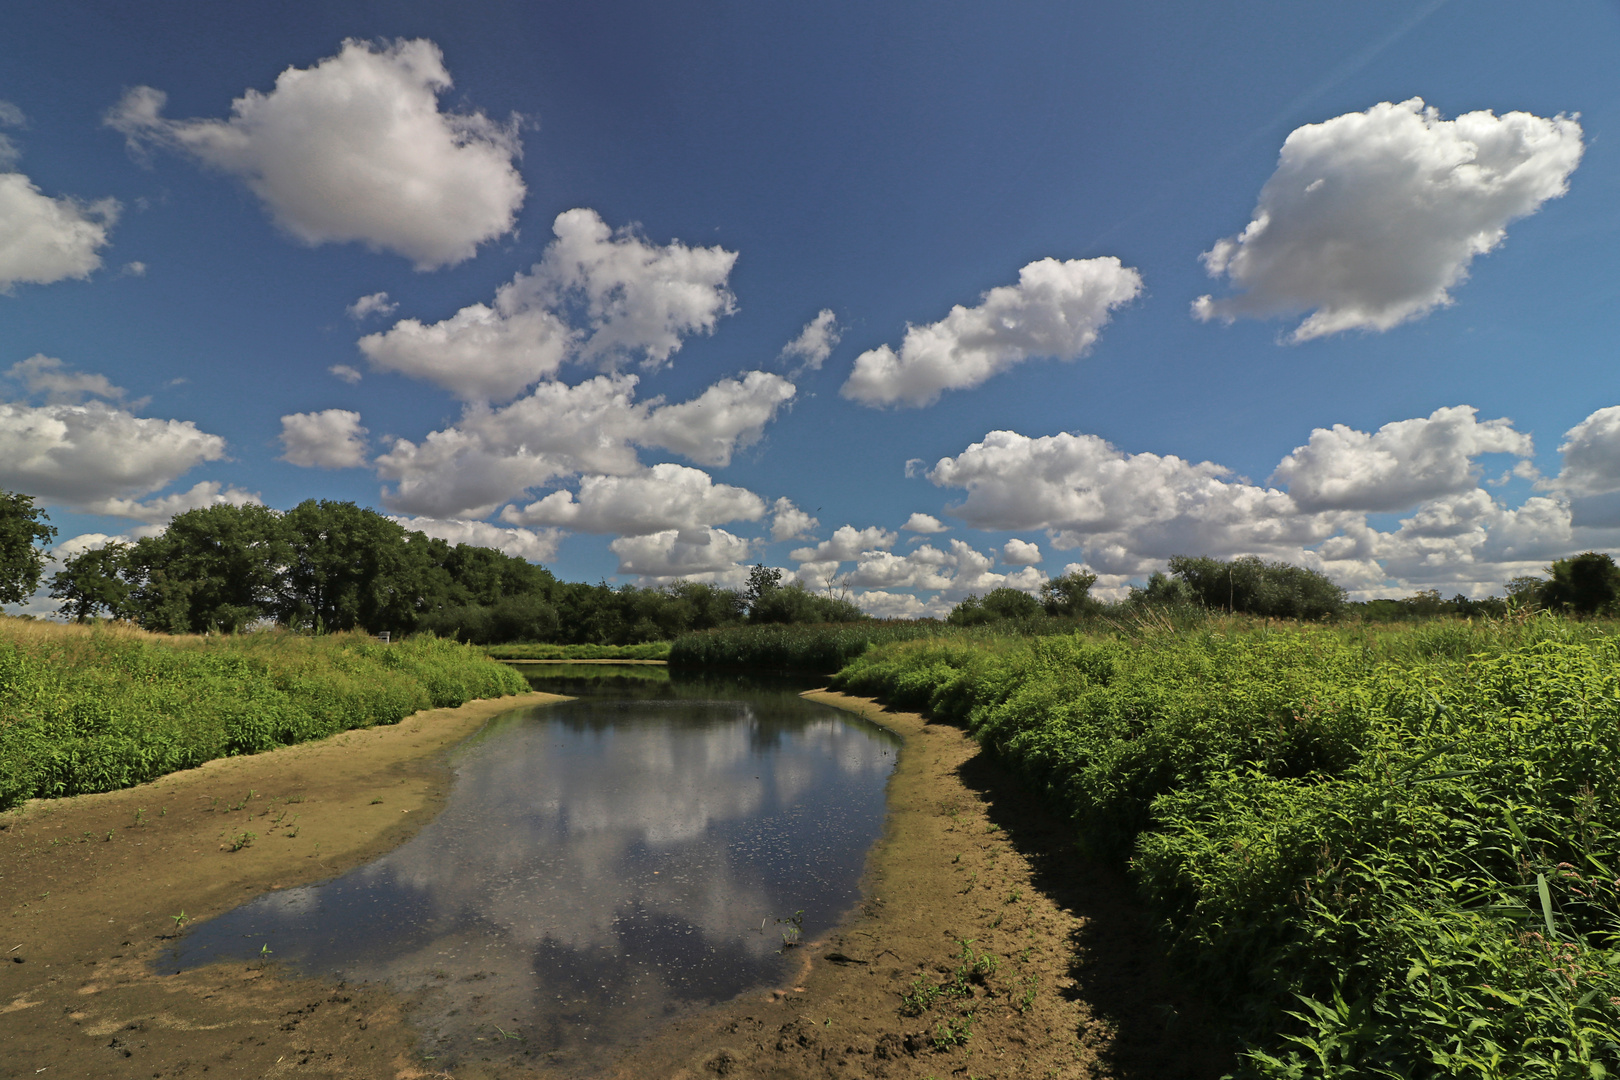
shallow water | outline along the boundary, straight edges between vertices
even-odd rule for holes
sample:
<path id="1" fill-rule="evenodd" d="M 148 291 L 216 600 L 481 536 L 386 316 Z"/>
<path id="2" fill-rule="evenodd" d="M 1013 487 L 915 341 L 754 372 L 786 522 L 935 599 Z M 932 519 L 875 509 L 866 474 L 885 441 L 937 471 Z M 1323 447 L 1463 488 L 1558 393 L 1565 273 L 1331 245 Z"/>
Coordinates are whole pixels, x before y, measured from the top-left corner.
<path id="1" fill-rule="evenodd" d="M 670 1015 L 780 980 L 793 960 L 783 934 L 811 939 L 837 922 L 856 902 L 865 854 L 882 829 L 885 784 L 899 743 L 882 729 L 783 689 L 733 679 L 707 682 L 652 677 L 643 669 L 621 680 L 599 669 L 526 673 L 537 688 L 581 696 L 579 701 L 506 713 L 455 754 L 453 786 L 445 810 L 410 841 L 376 861 L 326 883 L 275 892 L 190 930 L 162 966 L 172 971 L 227 958 L 270 957 L 303 973 L 385 981 L 416 999 L 411 1019 L 424 1034 L 423 1052 L 446 1064 L 469 1057 L 522 1058 L 588 1065 L 598 1050 L 645 1035 Z"/>

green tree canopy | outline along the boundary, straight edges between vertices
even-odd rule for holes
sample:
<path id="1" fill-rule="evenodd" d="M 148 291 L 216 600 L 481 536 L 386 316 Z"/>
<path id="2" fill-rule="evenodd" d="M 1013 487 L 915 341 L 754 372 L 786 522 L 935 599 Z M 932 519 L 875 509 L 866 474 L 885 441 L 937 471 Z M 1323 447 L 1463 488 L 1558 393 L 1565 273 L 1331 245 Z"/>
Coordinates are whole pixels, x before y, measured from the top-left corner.
<path id="1" fill-rule="evenodd" d="M 1616 611 L 1620 597 L 1620 569 L 1610 555 L 1589 551 L 1584 553 L 1555 561 L 1546 569 L 1550 577 L 1539 588 L 1539 599 L 1544 606 L 1583 615 L 1608 614 Z"/>
<path id="2" fill-rule="evenodd" d="M 58 610 L 60 614 L 69 615 L 79 622 L 85 622 L 102 611 L 114 618 L 130 618 L 133 614 L 129 606 L 130 586 L 123 576 L 127 561 L 128 545 L 114 541 L 100 548 L 88 550 L 64 562 L 63 569 L 51 576 L 49 596 L 63 601 Z"/>
<path id="3" fill-rule="evenodd" d="M 47 556 L 42 545 L 48 544 L 58 531 L 48 524 L 48 518 L 43 509 L 35 505 L 32 496 L 0 490 L 0 605 L 25 602 L 37 588 Z"/>
<path id="4" fill-rule="evenodd" d="M 1169 560 L 1170 571 L 1189 586 L 1199 602 L 1208 607 L 1269 617 L 1305 619 L 1321 619 L 1342 613 L 1346 601 L 1346 592 L 1323 573 L 1282 562 L 1265 562 L 1255 556 L 1246 556 L 1227 561 L 1206 557 L 1176 556 Z"/>

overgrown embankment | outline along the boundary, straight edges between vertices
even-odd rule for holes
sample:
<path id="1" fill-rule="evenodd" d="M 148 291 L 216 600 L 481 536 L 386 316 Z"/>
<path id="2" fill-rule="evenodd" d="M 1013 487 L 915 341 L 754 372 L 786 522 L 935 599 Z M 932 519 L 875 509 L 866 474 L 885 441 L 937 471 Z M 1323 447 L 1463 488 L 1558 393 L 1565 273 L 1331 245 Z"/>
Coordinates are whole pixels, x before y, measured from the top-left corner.
<path id="1" fill-rule="evenodd" d="M 666 660 L 670 652 L 670 641 L 656 641 L 633 645 L 518 643 L 484 646 L 483 651 L 492 658 L 505 661 L 516 660 Z"/>
<path id="2" fill-rule="evenodd" d="M 960 723 L 1068 816 L 1097 855 L 1128 862 L 1139 889 L 1167 930 L 1174 958 L 1223 1001 L 1249 1044 L 1242 1070 L 1266 1077 L 1604 1076 L 1620 1069 L 1620 646 L 1601 633 L 1544 617 L 1527 623 L 1436 624 L 1397 631 L 1265 628 L 987 640 L 931 639 L 876 645 L 839 672 L 834 687 Z"/>
<path id="3" fill-rule="evenodd" d="M 32 797 L 49 797 L 114 790 L 216 758 L 321 738 L 347 729 L 394 723 L 420 709 L 459 705 L 467 700 L 525 692 L 522 676 L 470 647 L 426 637 L 384 646 L 359 633 L 309 637 L 280 632 L 218 637 L 168 637 L 114 625 L 70 626 L 0 618 L 0 810 Z"/>
<path id="4" fill-rule="evenodd" d="M 935 620 L 866 620 L 861 622 L 814 624 L 744 624 L 685 634 L 673 640 L 667 660 L 672 667 L 750 668 L 832 674 L 876 644 L 938 636 L 952 631 Z"/>

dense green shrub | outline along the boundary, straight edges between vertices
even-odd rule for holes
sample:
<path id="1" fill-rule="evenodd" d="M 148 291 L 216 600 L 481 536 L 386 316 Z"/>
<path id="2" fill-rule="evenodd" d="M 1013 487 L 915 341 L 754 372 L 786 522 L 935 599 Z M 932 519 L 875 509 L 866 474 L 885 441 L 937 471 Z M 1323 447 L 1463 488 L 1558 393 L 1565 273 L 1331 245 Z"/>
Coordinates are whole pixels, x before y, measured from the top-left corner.
<path id="1" fill-rule="evenodd" d="M 1166 926 L 1174 957 L 1224 1002 L 1249 1044 L 1243 1070 L 1264 1077 L 1600 1077 L 1620 1066 L 1620 650 L 1603 633 L 1543 618 L 1527 623 L 1439 623 L 1400 632 L 1239 630 L 991 641 L 923 640 L 876 646 L 840 672 L 833 685 L 957 720 L 1067 813 L 1098 856 L 1128 861 L 1143 895 Z"/>
<path id="2" fill-rule="evenodd" d="M 52 627 L 8 621 L 0 625 L 0 809 L 32 797 L 64 796 L 126 787 L 221 756 L 256 752 L 355 728 L 394 723 L 418 709 L 459 705 L 467 700 L 523 692 L 527 685 L 520 675 L 469 647 L 427 637 L 384 646 L 362 635 L 299 636 L 282 632 L 206 638 L 165 638 L 107 627 Z"/>
<path id="3" fill-rule="evenodd" d="M 940 623 L 929 620 L 915 622 L 868 620 L 860 622 L 811 625 L 801 624 L 747 624 L 682 635 L 672 642 L 668 658 L 671 667 L 750 667 L 831 674 L 875 642 L 893 641 L 939 633 Z"/>

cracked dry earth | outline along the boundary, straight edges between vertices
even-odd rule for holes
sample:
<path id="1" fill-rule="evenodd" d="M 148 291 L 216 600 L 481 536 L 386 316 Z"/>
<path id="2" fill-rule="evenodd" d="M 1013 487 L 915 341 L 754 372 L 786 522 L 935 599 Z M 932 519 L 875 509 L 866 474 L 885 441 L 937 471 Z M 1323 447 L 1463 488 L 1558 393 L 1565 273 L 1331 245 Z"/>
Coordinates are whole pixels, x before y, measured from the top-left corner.
<path id="1" fill-rule="evenodd" d="M 542 699 L 532 696 L 419 714 L 396 726 L 207 766 L 130 791 L 33 805 L 0 817 L 0 950 L 22 943 L 0 966 L 0 1076 L 137 1077 L 523 1078 L 567 1075 L 545 1056 L 514 1040 L 448 1066 L 420 1055 L 410 1022 L 412 1001 L 381 986 L 292 978 L 272 963 L 226 962 L 166 977 L 149 967 L 175 931 L 172 915 L 212 916 L 263 891 L 330 877 L 399 844 L 438 808 L 448 783 L 444 751 L 498 712 Z M 864 903 L 826 938 L 799 947 L 797 975 L 786 985 L 687 1013 L 596 1072 L 609 1077 L 711 1078 L 1111 1078 L 1214 1080 L 1234 1064 L 1199 1002 L 1188 997 L 1169 972 L 1122 876 L 1083 860 L 1066 830 L 958 729 L 840 695 L 814 691 L 806 696 L 869 717 L 906 741 L 889 787 L 889 822 L 868 863 Z M 260 834 L 249 847 L 229 850 L 242 830 Z"/>

